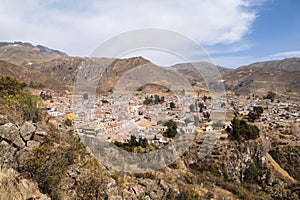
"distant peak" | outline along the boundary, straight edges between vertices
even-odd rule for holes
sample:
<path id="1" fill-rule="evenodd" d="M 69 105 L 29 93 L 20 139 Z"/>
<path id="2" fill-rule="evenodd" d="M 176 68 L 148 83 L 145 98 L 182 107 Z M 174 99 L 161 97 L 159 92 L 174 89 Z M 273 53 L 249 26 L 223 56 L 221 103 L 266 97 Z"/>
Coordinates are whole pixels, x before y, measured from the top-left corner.
<path id="1" fill-rule="evenodd" d="M 67 54 L 58 50 L 51 49 L 47 47 L 41 45 L 37 45 L 35 46 L 32 44 L 28 42 L 24 42 L 16 41 L 14 42 L 0 42 L 0 48 L 3 47 L 25 47 L 33 49 L 35 48 L 42 53 L 48 54 L 50 55 L 67 56 Z"/>

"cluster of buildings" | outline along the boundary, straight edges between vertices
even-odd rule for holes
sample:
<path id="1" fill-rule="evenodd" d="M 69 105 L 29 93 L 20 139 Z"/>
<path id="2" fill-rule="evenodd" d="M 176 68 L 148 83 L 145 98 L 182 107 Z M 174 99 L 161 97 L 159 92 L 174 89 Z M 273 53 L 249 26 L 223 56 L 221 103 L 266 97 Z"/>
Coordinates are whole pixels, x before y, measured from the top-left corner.
<path id="1" fill-rule="evenodd" d="M 233 110 L 243 117 L 249 114 L 249 112 L 253 111 L 253 108 L 259 106 L 263 108 L 263 112 L 260 117 L 257 121 L 262 123 L 273 122 L 285 122 L 289 123 L 300 122 L 300 102 L 293 101 L 289 100 L 278 100 L 272 101 L 268 99 L 263 99 L 257 98 L 253 99 L 245 97 L 232 97 L 228 99 L 227 110 Z"/>
<path id="2" fill-rule="evenodd" d="M 152 94 L 140 94 L 130 96 L 124 95 L 99 96 L 95 97 L 83 98 L 83 95 L 72 95 L 64 97 L 52 97 L 54 99 L 45 101 L 43 105 L 51 116 L 56 117 L 63 117 L 74 123 L 76 131 L 80 134 L 86 134 L 93 137 L 113 142 L 115 141 L 126 142 L 130 140 L 130 136 L 134 135 L 138 138 L 146 138 L 148 142 L 158 146 L 171 142 L 172 139 L 164 137 L 164 133 L 168 128 L 164 122 L 171 120 L 177 123 L 177 131 L 181 133 L 208 132 L 212 132 L 216 130 L 220 132 L 226 125 L 230 124 L 231 117 L 220 118 L 221 126 L 215 126 L 216 119 L 211 119 L 210 115 L 217 110 L 224 116 L 230 113 L 234 113 L 244 117 L 252 111 L 254 107 L 260 106 L 263 108 L 263 112 L 257 121 L 261 123 L 274 122 L 300 122 L 300 104 L 289 100 L 272 102 L 267 99 L 252 98 L 246 97 L 229 96 L 224 100 L 214 101 L 210 99 L 204 100 L 187 95 L 180 97 L 173 95 L 168 95 L 164 96 L 164 101 L 156 104 L 144 104 L 145 98 L 153 98 Z"/>
<path id="3" fill-rule="evenodd" d="M 138 138 L 145 138 L 151 143 L 159 145 L 170 142 L 171 139 L 164 137 L 163 133 L 169 128 L 164 123 L 165 121 L 172 120 L 178 125 L 177 130 L 181 132 L 188 132 L 190 133 L 195 131 L 195 119 L 199 119 L 199 113 L 189 111 L 189 104 L 196 102 L 189 97 L 178 98 L 175 96 L 169 95 L 164 97 L 164 101 L 156 104 L 144 104 L 145 98 L 154 98 L 149 94 L 144 95 L 134 95 L 130 97 L 126 95 L 115 95 L 108 97 L 98 97 L 95 99 L 90 99 L 82 100 L 80 95 L 74 104 L 75 114 L 74 120 L 78 132 L 84 133 L 93 131 L 95 136 L 106 140 L 113 141 L 125 142 L 129 140 L 131 135 L 134 135 Z"/>

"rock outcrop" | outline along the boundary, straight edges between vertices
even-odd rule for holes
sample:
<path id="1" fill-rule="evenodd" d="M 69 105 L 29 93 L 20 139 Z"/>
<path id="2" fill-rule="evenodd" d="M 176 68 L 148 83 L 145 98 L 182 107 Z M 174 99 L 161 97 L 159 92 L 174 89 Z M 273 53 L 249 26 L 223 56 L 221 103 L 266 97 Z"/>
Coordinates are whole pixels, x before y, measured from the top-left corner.
<path id="1" fill-rule="evenodd" d="M 0 127 L 0 138 L 1 138 L 19 149 L 21 149 L 25 147 L 25 143 L 22 139 L 20 135 L 19 129 L 15 125 L 11 123 L 8 123 L 1 126 Z"/>
<path id="2" fill-rule="evenodd" d="M 33 135 L 36 130 L 36 128 L 33 124 L 29 122 L 25 122 L 21 128 L 20 130 L 20 134 L 25 141 L 27 141 L 31 139 Z"/>
<path id="3" fill-rule="evenodd" d="M 15 124 L 8 122 L 9 123 L 2 124 L 0 127 L 0 153 L 1 155 L 0 160 L 0 164 L 6 166 L 11 167 L 15 167 L 15 169 L 18 165 L 18 158 L 21 157 L 32 148 L 36 142 L 29 139 L 33 136 L 35 130 L 35 126 L 30 122 L 25 122 L 23 126 L 22 126 L 20 130 Z M 7 117 L 3 117 L 4 120 Z"/>

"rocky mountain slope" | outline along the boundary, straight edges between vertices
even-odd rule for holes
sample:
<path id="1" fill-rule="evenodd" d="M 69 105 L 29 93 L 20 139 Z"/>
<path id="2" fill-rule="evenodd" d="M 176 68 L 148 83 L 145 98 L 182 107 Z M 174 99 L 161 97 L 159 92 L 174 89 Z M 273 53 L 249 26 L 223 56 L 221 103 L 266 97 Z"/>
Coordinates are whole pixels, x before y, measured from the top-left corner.
<path id="1" fill-rule="evenodd" d="M 39 63 L 43 62 L 47 60 L 50 60 L 56 57 L 62 56 L 66 56 L 66 54 L 57 50 L 54 50 L 44 46 L 39 45 L 35 46 L 29 43 L 17 42 L 12 43 L 6 42 L 0 42 L 0 59 L 18 65 L 25 66 L 29 65 L 29 66 L 34 63 Z"/>
<path id="2" fill-rule="evenodd" d="M 221 67 L 218 67 L 225 85 L 227 91 L 231 91 L 240 94 L 246 94 L 265 95 L 268 91 L 272 91 L 280 95 L 287 96 L 293 96 L 297 97 L 300 93 L 300 85 L 299 81 L 300 73 L 300 58 L 289 58 L 282 60 L 270 61 L 255 63 L 251 64 L 247 66 L 238 67 L 237 69 L 229 69 Z M 203 79 L 199 78 L 193 67 L 189 64 L 179 64 L 171 67 L 182 74 L 194 85 L 198 85 L 205 88 L 206 87 Z"/>
<path id="3" fill-rule="evenodd" d="M 299 82 L 300 72 L 300 58 L 289 58 L 284 60 L 261 62 L 252 64 L 247 66 L 243 66 L 236 69 L 229 69 L 217 66 L 224 82 L 225 86 L 228 91 L 232 91 L 241 94 L 247 94 L 264 95 L 269 91 L 273 91 L 279 95 L 295 97 L 299 96 L 300 92 L 300 86 Z M 73 86 L 79 68 L 83 63 L 90 62 L 88 58 L 71 57 L 59 51 L 40 46 L 34 46 L 28 43 L 14 42 L 16 43 L 0 43 L 0 59 L 18 66 L 26 67 L 29 71 L 34 69 L 33 74 L 38 71 L 46 76 L 64 85 Z M 111 90 L 122 75 L 127 71 L 139 65 L 150 63 L 151 62 L 141 57 L 111 60 L 107 58 L 102 58 L 93 63 L 93 67 L 87 68 L 86 73 L 92 76 L 97 72 L 97 67 L 106 65 L 110 62 L 110 66 L 106 66 L 107 70 L 102 74 L 102 78 L 99 84 L 98 91 L 102 93 L 106 93 Z M 182 74 L 190 83 L 196 91 L 207 91 L 207 86 L 201 77 L 190 64 L 183 64 L 182 63 L 168 68 Z M 46 80 L 41 82 L 47 82 Z"/>
<path id="4" fill-rule="evenodd" d="M 43 88 L 43 87 L 47 87 L 50 89 L 57 91 L 63 92 L 67 89 L 69 89 L 65 84 L 63 81 L 56 81 L 56 79 L 50 77 L 46 74 L 39 71 L 22 66 L 17 65 L 1 60 L 0 61 L 0 75 L 4 75 L 12 77 L 25 83 L 28 85 L 32 85 Z"/>
<path id="5" fill-rule="evenodd" d="M 278 94 L 289 96 L 299 96 L 300 92 L 300 84 L 299 80 L 300 74 L 300 58 L 288 58 L 283 60 L 271 61 L 255 63 L 247 66 L 243 66 L 231 71 L 226 71 L 223 75 L 227 89 L 242 94 L 252 93 L 259 94 L 264 94 L 269 91 L 273 91 Z"/>

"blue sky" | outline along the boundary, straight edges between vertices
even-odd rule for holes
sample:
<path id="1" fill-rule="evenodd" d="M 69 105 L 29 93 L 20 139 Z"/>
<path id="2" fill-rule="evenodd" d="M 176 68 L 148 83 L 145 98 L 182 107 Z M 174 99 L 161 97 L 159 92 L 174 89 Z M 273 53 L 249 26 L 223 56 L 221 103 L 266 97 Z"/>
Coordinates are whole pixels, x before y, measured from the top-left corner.
<path id="1" fill-rule="evenodd" d="M 237 67 L 255 62 L 267 60 L 282 59 L 286 57 L 295 57 L 300 56 L 300 0 L 188 0 L 184 1 L 178 0 L 165 0 L 159 1 L 151 0 L 116 0 L 112 1 L 96 0 L 25 0 L 21 1 L 15 0 L 0 0 L 0 41 L 21 41 L 44 45 L 52 48 L 61 50 L 73 56 L 88 56 L 100 44 L 121 33 L 137 29 L 151 27 L 171 30 L 182 34 L 193 40 L 204 48 L 211 58 L 213 63 L 228 67 Z M 183 61 L 173 56 L 157 51 L 148 52 L 140 51 L 126 56 L 142 55 L 157 64 L 170 65 Z M 194 61 L 201 61 L 200 57 L 196 55 Z"/>
<path id="2" fill-rule="evenodd" d="M 258 17 L 253 24 L 253 33 L 249 35 L 249 39 L 250 39 L 254 46 L 251 52 L 254 56 L 259 56 L 263 55 L 265 56 L 277 53 L 281 51 L 298 51 L 300 46 L 300 1 L 296 0 L 277 0 L 275 1 L 267 2 L 260 10 Z"/>
<path id="3" fill-rule="evenodd" d="M 249 46 L 243 50 L 231 53 L 212 54 L 212 58 L 226 57 L 219 60 L 222 61 L 234 64 L 228 64 L 229 67 L 236 67 L 235 61 L 239 65 L 265 60 L 282 59 L 286 57 L 299 57 L 300 55 L 300 1 L 294 0 L 275 0 L 271 1 L 266 1 L 260 6 L 256 7 L 257 16 L 250 28 L 251 32 L 248 34 L 241 40 L 249 44 Z"/>

